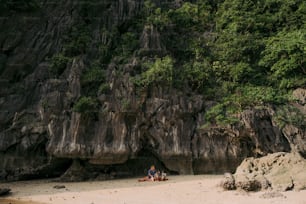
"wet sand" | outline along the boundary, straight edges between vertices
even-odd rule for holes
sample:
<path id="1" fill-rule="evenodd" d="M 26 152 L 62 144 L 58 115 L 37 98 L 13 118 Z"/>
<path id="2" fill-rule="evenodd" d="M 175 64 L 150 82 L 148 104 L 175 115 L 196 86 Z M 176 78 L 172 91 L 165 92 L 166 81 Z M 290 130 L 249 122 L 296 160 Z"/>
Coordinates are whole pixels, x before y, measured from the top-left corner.
<path id="1" fill-rule="evenodd" d="M 8 187 L 12 189 L 12 194 L 4 199 L 0 199 L 0 204 L 71 204 L 131 204 L 153 204 L 157 203 L 174 204 L 198 204 L 202 203 L 209 204 L 226 204 L 230 203 L 241 204 L 277 204 L 306 204 L 306 191 L 291 191 L 278 193 L 272 192 L 264 192 L 248 193 L 240 191 L 224 191 L 218 185 L 224 176 L 198 175 L 200 176 L 171 176 L 169 181 L 161 182 L 137 182 L 137 178 L 131 179 L 124 179 L 107 181 L 93 182 L 64 183 L 54 182 L 50 180 L 46 180 L 19 182 L 0 184 L 0 187 Z M 56 185 L 65 185 L 64 189 L 56 189 L 52 187 Z"/>

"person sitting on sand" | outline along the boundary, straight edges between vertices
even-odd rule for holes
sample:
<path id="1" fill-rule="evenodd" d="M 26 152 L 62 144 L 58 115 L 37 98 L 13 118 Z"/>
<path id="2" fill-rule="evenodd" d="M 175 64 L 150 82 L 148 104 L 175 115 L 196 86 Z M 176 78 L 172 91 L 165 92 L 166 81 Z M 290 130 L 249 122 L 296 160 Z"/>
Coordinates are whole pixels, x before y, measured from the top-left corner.
<path id="1" fill-rule="evenodd" d="M 148 178 L 153 181 L 156 180 L 154 179 L 158 177 L 157 172 L 154 165 L 151 165 L 150 169 L 148 171 Z"/>
<path id="2" fill-rule="evenodd" d="M 148 181 L 164 181 L 169 180 L 165 177 L 167 176 L 162 170 L 162 173 L 159 172 L 161 171 L 156 171 L 155 166 L 153 165 L 151 165 L 150 170 L 149 168 L 147 176 L 143 178 L 138 180 L 139 182 Z"/>

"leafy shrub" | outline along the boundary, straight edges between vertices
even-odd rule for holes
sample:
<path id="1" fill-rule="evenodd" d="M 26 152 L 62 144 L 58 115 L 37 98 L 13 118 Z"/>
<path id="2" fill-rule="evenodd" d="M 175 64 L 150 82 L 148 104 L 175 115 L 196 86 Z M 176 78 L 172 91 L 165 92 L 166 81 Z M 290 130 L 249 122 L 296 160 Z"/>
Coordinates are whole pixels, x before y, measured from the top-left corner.
<path id="1" fill-rule="evenodd" d="M 128 111 L 131 105 L 131 104 L 130 100 L 126 99 L 122 99 L 121 102 L 121 110 L 124 111 Z"/>
<path id="2" fill-rule="evenodd" d="M 189 27 L 193 25 L 196 25 L 199 19 L 199 13 L 198 6 L 199 5 L 188 2 L 185 2 L 181 7 L 175 10 L 172 10 L 169 14 L 170 17 L 172 21 L 178 25 L 182 25 L 185 27 Z"/>
<path id="3" fill-rule="evenodd" d="M 212 70 L 211 69 L 211 65 L 206 61 L 195 61 L 193 62 L 184 64 L 183 67 L 183 71 L 180 73 L 178 75 L 180 79 L 179 83 L 185 80 L 188 82 L 189 86 L 190 86 L 195 90 L 199 90 L 203 89 L 204 86 L 207 85 L 212 77 L 211 74 Z"/>
<path id="4" fill-rule="evenodd" d="M 292 79 L 292 76 L 303 75 L 306 77 L 306 51 L 305 47 L 306 43 L 306 29 L 302 30 L 294 30 L 290 32 L 284 31 L 278 33 L 277 35 L 270 38 L 267 41 L 265 50 L 262 53 L 262 57 L 259 64 L 271 70 L 273 79 L 278 84 L 280 80 L 284 80 L 279 86 L 282 88 L 288 88 L 293 87 L 295 83 Z M 286 79 L 291 78 L 290 82 Z"/>
<path id="5" fill-rule="evenodd" d="M 86 51 L 87 46 L 88 46 L 91 39 L 90 33 L 88 28 L 86 24 L 85 23 L 81 23 L 71 28 L 69 33 L 65 37 L 64 54 L 67 56 L 71 57 L 79 55 L 85 53 Z"/>
<path id="6" fill-rule="evenodd" d="M 49 70 L 52 74 L 56 77 L 60 76 L 66 68 L 68 62 L 70 62 L 70 58 L 65 56 L 61 53 L 54 55 L 51 59 L 51 64 Z"/>
<path id="7" fill-rule="evenodd" d="M 230 105 L 225 103 L 221 103 L 214 106 L 206 112 L 205 116 L 206 124 L 203 126 L 216 125 L 224 125 L 233 124 L 239 121 L 237 117 L 236 118 L 236 114 L 238 111 L 235 107 L 231 106 L 227 106 Z"/>
<path id="8" fill-rule="evenodd" d="M 101 82 L 105 81 L 106 77 L 106 75 L 105 70 L 100 69 L 102 68 L 95 67 L 90 69 L 82 75 L 82 84 L 85 85 L 92 84 L 92 83 L 96 84 L 100 84 Z"/>
<path id="9" fill-rule="evenodd" d="M 282 104 L 288 101 L 289 99 L 289 95 L 285 92 L 276 89 L 272 87 L 260 86 L 251 86 L 245 85 L 245 86 L 237 88 L 236 93 L 231 96 L 231 100 L 238 104 L 239 104 L 240 107 L 244 108 L 249 106 L 253 106 L 260 105 L 267 103 Z"/>
<path id="10" fill-rule="evenodd" d="M 134 50 L 139 46 L 139 40 L 136 34 L 132 32 L 127 32 L 123 34 L 122 33 L 121 38 L 120 45 L 122 50 L 121 51 L 121 56 L 127 58 L 132 55 Z"/>
<path id="11" fill-rule="evenodd" d="M 167 56 L 163 58 L 158 58 L 152 63 L 153 62 L 145 63 L 144 66 L 148 69 L 139 76 L 134 79 L 136 85 L 141 86 L 149 86 L 150 84 L 157 83 L 171 84 L 173 79 L 173 63 L 174 65 L 173 59 L 169 56 Z"/>
<path id="12" fill-rule="evenodd" d="M 98 104 L 97 100 L 91 97 L 81 97 L 75 104 L 73 107 L 73 111 L 75 112 L 82 113 L 86 113 L 93 112 L 97 111 L 98 105 Z"/>
<path id="13" fill-rule="evenodd" d="M 157 8 L 147 17 L 146 24 L 147 24 L 156 26 L 159 30 L 163 30 L 164 28 L 170 24 L 170 20 L 167 13 L 166 12 L 162 12 L 162 10 L 161 8 Z"/>
<path id="14" fill-rule="evenodd" d="M 206 121 L 211 124 L 220 124 L 218 125 L 232 124 L 238 121 L 236 115 L 248 107 L 260 106 L 267 103 L 271 103 L 280 105 L 291 100 L 289 94 L 284 93 L 281 91 L 276 90 L 271 87 L 255 86 L 247 86 L 242 87 L 237 87 L 233 93 L 227 96 L 222 98 L 222 100 L 206 112 L 205 117 Z"/>
<path id="15" fill-rule="evenodd" d="M 277 108 L 276 113 L 273 118 L 280 128 L 284 128 L 286 124 L 290 124 L 300 128 L 304 130 L 306 129 L 306 122 L 305 124 L 306 119 L 305 115 L 302 113 L 301 112 L 301 111 L 294 107 L 289 105 L 284 105 L 286 106 L 281 106 Z"/>
<path id="16" fill-rule="evenodd" d="M 98 61 L 94 61 L 90 66 L 89 68 L 81 77 L 82 93 L 87 95 L 88 96 L 95 96 L 98 94 L 99 86 L 106 81 L 106 72 Z"/>
<path id="17" fill-rule="evenodd" d="M 110 91 L 110 85 L 108 83 L 104 83 L 99 86 L 98 94 L 108 94 Z"/>
<path id="18" fill-rule="evenodd" d="M 300 76 L 294 76 L 286 78 L 281 79 L 279 83 L 279 87 L 282 89 L 292 89 L 294 88 L 306 86 L 306 77 L 302 75 L 298 75 Z"/>

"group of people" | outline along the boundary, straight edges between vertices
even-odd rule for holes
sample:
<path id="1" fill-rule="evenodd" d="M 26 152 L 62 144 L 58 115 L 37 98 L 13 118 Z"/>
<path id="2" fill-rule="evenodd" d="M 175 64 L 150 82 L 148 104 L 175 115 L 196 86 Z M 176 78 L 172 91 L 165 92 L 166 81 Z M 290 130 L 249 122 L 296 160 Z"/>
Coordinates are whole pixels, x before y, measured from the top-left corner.
<path id="1" fill-rule="evenodd" d="M 147 176 L 143 178 L 138 180 L 138 181 L 142 182 L 140 181 L 164 181 L 169 180 L 165 177 L 167 176 L 166 173 L 162 172 L 156 170 L 154 165 L 151 165 L 150 169 L 148 171 Z"/>

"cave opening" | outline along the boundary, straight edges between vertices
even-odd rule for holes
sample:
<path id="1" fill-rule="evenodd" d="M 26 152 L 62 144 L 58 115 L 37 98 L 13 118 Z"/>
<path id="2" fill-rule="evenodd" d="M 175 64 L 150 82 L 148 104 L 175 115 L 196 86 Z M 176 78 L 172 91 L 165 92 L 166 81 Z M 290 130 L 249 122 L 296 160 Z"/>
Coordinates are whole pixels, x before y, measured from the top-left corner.
<path id="1" fill-rule="evenodd" d="M 147 148 L 143 148 L 137 153 L 136 157 L 132 158 L 131 158 L 127 161 L 127 165 L 131 174 L 137 176 L 146 175 L 148 170 L 149 169 L 151 165 L 155 165 L 156 169 L 160 170 L 164 170 L 166 169 L 164 165 L 158 158 L 151 150 Z"/>
<path id="2" fill-rule="evenodd" d="M 155 165 L 155 168 L 158 170 L 163 171 L 168 173 L 172 173 L 164 164 L 159 158 L 156 154 L 155 152 L 148 148 L 142 148 L 137 154 L 135 157 L 129 159 L 126 163 L 127 166 L 131 175 L 136 176 L 146 176 L 147 174 L 147 172 L 151 165 Z"/>

